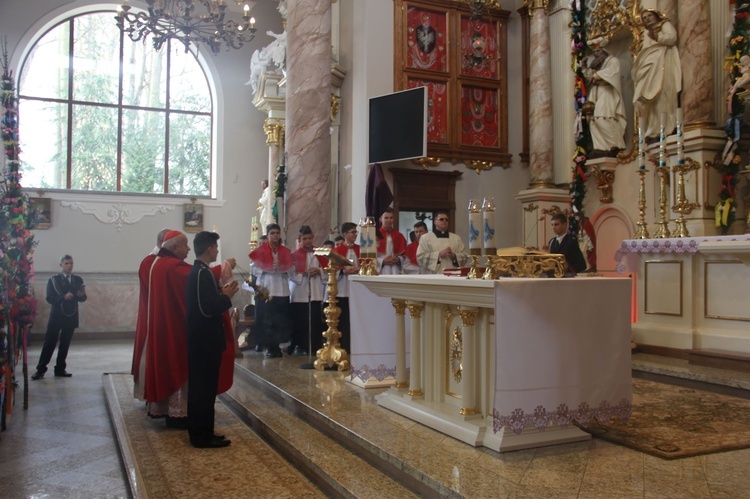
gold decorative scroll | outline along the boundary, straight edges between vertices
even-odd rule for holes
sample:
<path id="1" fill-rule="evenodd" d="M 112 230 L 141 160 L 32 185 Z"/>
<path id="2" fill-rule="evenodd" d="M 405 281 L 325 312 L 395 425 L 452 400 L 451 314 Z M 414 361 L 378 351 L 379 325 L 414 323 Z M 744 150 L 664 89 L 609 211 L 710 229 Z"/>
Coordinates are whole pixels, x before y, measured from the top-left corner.
<path id="1" fill-rule="evenodd" d="M 552 254 L 531 250 L 522 247 L 497 249 L 497 255 L 488 256 L 488 265 L 492 270 L 493 278 L 504 277 L 531 277 L 536 278 L 546 275 L 551 274 L 558 278 L 564 275 L 566 267 L 566 262 L 564 256 L 560 254 Z"/>
<path id="2" fill-rule="evenodd" d="M 391 303 L 395 310 L 397 315 L 405 315 L 405 310 L 407 306 L 405 301 L 403 300 L 393 299 L 392 298 Z"/>
<path id="3" fill-rule="evenodd" d="M 438 157 L 425 157 L 412 160 L 413 164 L 422 166 L 426 170 L 431 167 L 438 167 L 443 160 L 442 158 Z"/>
<path id="4" fill-rule="evenodd" d="M 451 373 L 455 382 L 460 383 L 462 378 L 462 329 L 457 325 L 453 330 L 449 348 L 449 362 Z"/>
<path id="5" fill-rule="evenodd" d="M 278 120 L 270 118 L 267 118 L 264 123 L 264 131 L 267 137 L 266 142 L 267 145 L 272 145 L 283 146 L 285 138 L 285 125 Z"/>
<path id="6" fill-rule="evenodd" d="M 424 305 L 422 304 L 414 304 L 410 303 L 405 306 L 408 308 L 410 315 L 411 318 L 416 319 L 421 318 L 421 313 L 424 309 Z"/>
<path id="7" fill-rule="evenodd" d="M 331 100 L 330 119 L 331 123 L 334 123 L 339 111 L 341 98 L 335 94 L 331 93 Z"/>
<path id="8" fill-rule="evenodd" d="M 488 171 L 492 169 L 495 163 L 490 161 L 472 160 L 467 160 L 465 164 L 467 168 L 473 170 L 479 175 L 482 171 Z"/>

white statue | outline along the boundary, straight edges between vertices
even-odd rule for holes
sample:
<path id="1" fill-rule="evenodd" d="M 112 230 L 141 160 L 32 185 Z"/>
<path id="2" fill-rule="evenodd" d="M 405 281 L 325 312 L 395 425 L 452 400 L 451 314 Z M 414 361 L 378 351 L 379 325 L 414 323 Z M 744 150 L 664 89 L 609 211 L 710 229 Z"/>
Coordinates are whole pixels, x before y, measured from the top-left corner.
<path id="1" fill-rule="evenodd" d="M 624 136 L 627 123 L 625 107 L 622 100 L 620 63 L 618 59 L 607 52 L 604 48 L 609 40 L 600 37 L 588 41 L 588 46 L 593 50 L 593 57 L 590 62 L 584 61 L 582 65 L 589 85 L 588 101 L 594 104 L 593 115 L 588 117 L 593 144 L 593 150 L 614 154 L 625 148 Z"/>
<path id="2" fill-rule="evenodd" d="M 677 97 L 682 88 L 682 75 L 680 58 L 677 46 L 677 33 L 674 27 L 662 13 L 653 9 L 649 9 L 642 12 L 641 16 L 644 27 L 644 33 L 642 47 L 633 65 L 632 74 L 635 87 L 633 102 L 638 113 L 647 123 L 645 133 L 645 137 L 658 137 L 660 133 L 660 124 L 664 126 L 666 135 L 674 130 L 676 123 Z"/>
<path id="3" fill-rule="evenodd" d="M 261 231 L 264 235 L 266 230 L 267 225 L 275 221 L 272 213 L 273 207 L 273 201 L 268 181 L 264 179 L 261 184 L 262 188 L 262 194 L 258 202 L 259 219 Z"/>
<path id="4" fill-rule="evenodd" d="M 286 37 L 286 30 L 280 34 L 276 34 L 271 31 L 267 31 L 266 34 L 276 39 L 265 47 L 254 52 L 251 58 L 251 74 L 250 79 L 246 84 L 251 84 L 254 94 L 257 90 L 260 76 L 263 72 L 271 70 L 280 69 L 285 75 Z"/>

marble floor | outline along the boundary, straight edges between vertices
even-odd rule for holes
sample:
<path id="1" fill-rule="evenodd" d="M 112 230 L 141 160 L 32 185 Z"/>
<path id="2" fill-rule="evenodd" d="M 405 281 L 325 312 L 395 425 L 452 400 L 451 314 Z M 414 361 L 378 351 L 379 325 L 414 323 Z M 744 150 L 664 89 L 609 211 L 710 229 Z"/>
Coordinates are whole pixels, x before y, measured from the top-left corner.
<path id="1" fill-rule="evenodd" d="M 411 433 L 417 439 L 403 448 L 404 458 L 430 471 L 463 497 L 666 497 L 750 497 L 750 449 L 667 461 L 599 440 L 501 454 L 473 448 L 414 424 L 389 416 L 370 420 L 365 415 L 372 412 L 371 398 L 347 384 L 338 387 L 337 398 L 342 401 L 346 392 L 358 403 L 329 405 L 341 417 L 352 421 L 368 439 L 397 443 L 387 429 Z M 128 341 L 78 341 L 71 347 L 68 370 L 75 375 L 69 379 L 51 377 L 29 383 L 29 409 L 24 411 L 21 404 L 22 391 L 6 432 L 0 433 L 0 498 L 46 497 L 57 498 L 128 497 L 129 489 L 108 415 L 102 384 L 102 372 L 129 371 L 132 343 Z M 688 379 L 708 379 L 715 374 L 707 368 L 696 370 L 682 363 L 660 367 L 657 359 L 636 357 L 633 362 L 647 364 L 652 372 L 682 370 Z M 309 372 L 313 383 L 295 388 L 294 396 L 307 403 L 325 408 L 328 402 L 322 394 L 320 378 Z M 249 351 L 238 363 L 242 367 L 280 373 L 292 358 L 264 360 Z M 38 359 L 39 345 L 30 348 L 30 365 Z M 225 497 L 218 489 L 201 497 Z M 421 438 L 423 445 L 412 445 Z M 243 479 L 253 480 L 249 472 Z M 377 490 L 367 496 L 378 497 Z"/>

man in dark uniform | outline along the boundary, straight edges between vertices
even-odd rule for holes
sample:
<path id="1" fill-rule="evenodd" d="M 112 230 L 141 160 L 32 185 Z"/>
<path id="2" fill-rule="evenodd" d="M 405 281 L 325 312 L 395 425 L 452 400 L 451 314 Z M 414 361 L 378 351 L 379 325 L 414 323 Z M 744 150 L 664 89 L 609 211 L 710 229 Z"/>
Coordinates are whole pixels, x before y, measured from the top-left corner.
<path id="1" fill-rule="evenodd" d="M 587 266 L 586 261 L 580 249 L 576 235 L 568 233 L 568 222 L 565 214 L 557 213 L 551 217 L 551 227 L 556 236 L 550 240 L 548 245 L 550 253 L 562 254 L 565 258 L 568 268 L 567 274 L 574 275 L 585 270 Z"/>
<path id="2" fill-rule="evenodd" d="M 217 260 L 219 234 L 212 232 L 203 231 L 194 236 L 194 248 L 197 258 L 188 276 L 186 292 L 187 325 L 188 347 L 188 427 L 191 444 L 199 448 L 216 448 L 229 446 L 230 440 L 214 434 L 214 407 L 218 386 L 222 353 L 226 348 L 222 318 L 223 312 L 232 307 L 231 298 L 239 288 L 237 281 L 232 281 L 220 288 L 208 265 Z"/>
<path id="3" fill-rule="evenodd" d="M 43 378 L 58 341 L 60 341 L 54 373 L 56 377 L 71 377 L 73 374 L 66 372 L 66 358 L 75 328 L 79 326 L 78 303 L 86 301 L 85 287 L 82 278 L 72 274 L 74 263 L 73 258 L 69 255 L 64 255 L 60 260 L 61 273 L 53 276 L 47 281 L 46 300 L 51 306 L 50 316 L 42 350 L 35 374 L 30 379 L 37 380 Z"/>

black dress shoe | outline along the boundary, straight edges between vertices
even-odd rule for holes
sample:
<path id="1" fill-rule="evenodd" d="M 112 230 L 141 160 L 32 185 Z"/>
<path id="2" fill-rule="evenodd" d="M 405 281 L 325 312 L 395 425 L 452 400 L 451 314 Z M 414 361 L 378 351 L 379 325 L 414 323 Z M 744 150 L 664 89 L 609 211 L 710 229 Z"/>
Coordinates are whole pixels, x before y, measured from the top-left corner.
<path id="1" fill-rule="evenodd" d="M 257 352 L 262 352 L 263 350 L 263 346 L 260 344 L 256 344 L 254 348 L 254 351 Z"/>
<path id="2" fill-rule="evenodd" d="M 301 348 L 298 346 L 296 346 L 293 351 L 293 355 L 296 356 L 306 356 L 309 354 L 308 353 L 305 349 Z"/>
<path id="3" fill-rule="evenodd" d="M 275 348 L 277 349 L 270 349 L 266 351 L 265 356 L 267 358 L 275 358 L 282 357 L 283 355 L 279 347 Z"/>
<path id="4" fill-rule="evenodd" d="M 31 377 L 32 380 L 38 380 L 44 378 L 44 373 L 37 371 Z"/>
<path id="5" fill-rule="evenodd" d="M 227 439 L 219 439 L 214 437 L 210 440 L 206 442 L 191 442 L 194 447 L 199 448 L 221 448 L 229 446 L 231 443 L 231 441 Z"/>
<path id="6" fill-rule="evenodd" d="M 296 348 L 298 348 L 291 344 L 286 347 L 286 351 L 287 355 L 292 355 Z"/>
<path id="7" fill-rule="evenodd" d="M 72 373 L 68 373 L 67 371 L 64 371 L 60 372 L 55 372 L 54 376 L 57 377 L 72 377 Z"/>
<path id="8" fill-rule="evenodd" d="M 226 437 L 224 435 L 220 435 L 214 434 L 212 438 L 214 439 L 225 440 Z"/>

